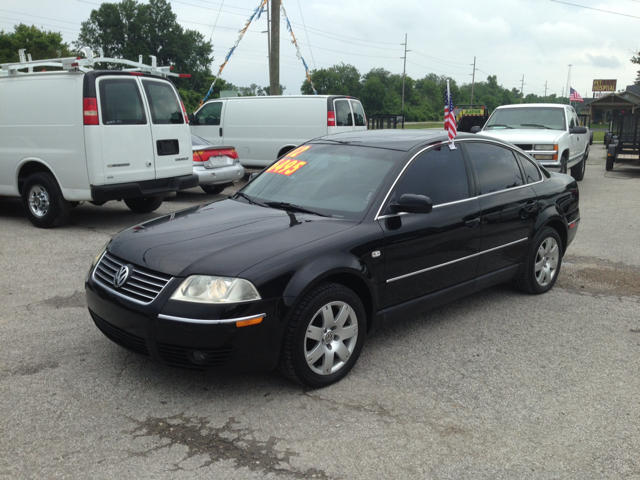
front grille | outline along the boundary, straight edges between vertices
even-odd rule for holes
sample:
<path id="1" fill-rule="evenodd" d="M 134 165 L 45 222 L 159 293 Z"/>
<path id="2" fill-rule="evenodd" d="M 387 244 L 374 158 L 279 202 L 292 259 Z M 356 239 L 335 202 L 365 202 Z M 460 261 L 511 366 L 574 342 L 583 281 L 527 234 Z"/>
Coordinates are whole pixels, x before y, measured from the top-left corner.
<path id="1" fill-rule="evenodd" d="M 89 310 L 92 318 L 97 327 L 104 335 L 115 343 L 127 349 L 144 356 L 148 357 L 150 356 L 145 339 L 129 333 L 107 322 L 94 313 L 93 311 Z"/>
<path id="2" fill-rule="evenodd" d="M 96 267 L 93 277 L 96 282 L 105 288 L 117 294 L 125 297 L 138 303 L 147 304 L 151 303 L 160 293 L 171 279 L 172 277 L 141 267 L 128 264 L 121 259 L 109 253 L 105 253 Z M 116 288 L 114 284 L 114 279 L 119 269 L 124 266 L 128 266 L 131 270 L 129 277 L 121 287 Z"/>
<path id="3" fill-rule="evenodd" d="M 157 343 L 157 347 L 158 353 L 163 362 L 172 366 L 192 368 L 205 367 L 214 367 L 223 365 L 227 361 L 231 354 L 233 349 L 230 347 L 226 347 L 214 349 L 202 349 L 186 348 L 168 344 Z M 205 360 L 199 362 L 193 361 L 193 352 L 196 351 L 205 355 Z"/>
<path id="4" fill-rule="evenodd" d="M 531 144 L 516 144 L 515 146 L 523 150 L 524 151 L 532 151 L 533 149 L 533 145 Z"/>

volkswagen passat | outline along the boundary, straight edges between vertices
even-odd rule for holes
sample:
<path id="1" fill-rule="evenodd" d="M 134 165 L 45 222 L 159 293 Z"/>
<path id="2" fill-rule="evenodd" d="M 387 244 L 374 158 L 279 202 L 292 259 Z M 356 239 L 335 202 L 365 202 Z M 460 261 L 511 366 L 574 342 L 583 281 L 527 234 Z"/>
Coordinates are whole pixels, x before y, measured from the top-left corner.
<path id="1" fill-rule="evenodd" d="M 509 280 L 526 293 L 541 294 L 551 289 L 559 275 L 563 255 L 575 236 L 579 220 L 577 183 L 570 176 L 546 171 L 512 145 L 474 135 L 460 134 L 451 150 L 442 131 L 367 131 L 323 137 L 305 144 L 273 164 L 232 197 L 163 216 L 119 232 L 98 256 L 85 281 L 88 307 L 96 326 L 116 344 L 166 365 L 202 369 L 273 369 L 277 367 L 290 379 L 312 387 L 322 387 L 340 380 L 354 367 L 368 335 L 379 326 Z"/>

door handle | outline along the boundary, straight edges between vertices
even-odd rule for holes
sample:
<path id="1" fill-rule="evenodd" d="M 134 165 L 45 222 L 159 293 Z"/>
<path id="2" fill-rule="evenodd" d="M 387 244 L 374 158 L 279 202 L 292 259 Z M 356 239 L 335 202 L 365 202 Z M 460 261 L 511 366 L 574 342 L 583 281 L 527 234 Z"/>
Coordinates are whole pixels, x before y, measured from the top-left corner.
<path id="1" fill-rule="evenodd" d="M 537 209 L 537 202 L 535 201 L 529 201 L 524 205 L 524 209 L 528 212 L 531 212 Z"/>
<path id="2" fill-rule="evenodd" d="M 480 223 L 480 218 L 478 217 L 475 218 L 470 220 L 465 221 L 465 225 L 469 228 L 473 228 L 474 227 Z"/>
<path id="3" fill-rule="evenodd" d="M 222 137 L 223 135 L 223 130 L 221 126 L 219 129 L 219 136 Z"/>

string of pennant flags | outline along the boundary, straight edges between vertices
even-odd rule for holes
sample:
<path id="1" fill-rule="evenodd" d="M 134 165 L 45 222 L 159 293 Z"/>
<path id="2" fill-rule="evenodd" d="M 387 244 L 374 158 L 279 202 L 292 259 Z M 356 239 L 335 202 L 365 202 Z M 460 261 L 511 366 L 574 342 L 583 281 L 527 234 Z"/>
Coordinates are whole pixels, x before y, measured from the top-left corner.
<path id="1" fill-rule="evenodd" d="M 245 24 L 244 28 L 239 31 L 239 35 L 236 41 L 227 54 L 224 61 L 220 66 L 218 71 L 207 93 L 200 103 L 201 107 L 204 103 L 213 92 L 214 87 L 223 70 L 251 24 L 255 20 L 259 20 L 264 10 L 268 0 L 260 0 L 260 4 L 256 8 Z M 298 44 L 287 15 L 281 0 L 271 0 L 274 1 L 280 1 L 281 12 L 282 12 L 285 18 L 288 30 L 293 38 L 292 43 L 295 45 L 297 52 L 296 56 L 301 60 L 304 66 L 307 78 L 312 88 L 313 92 L 317 95 L 317 92 L 311 78 L 308 67 L 302 55 Z"/>

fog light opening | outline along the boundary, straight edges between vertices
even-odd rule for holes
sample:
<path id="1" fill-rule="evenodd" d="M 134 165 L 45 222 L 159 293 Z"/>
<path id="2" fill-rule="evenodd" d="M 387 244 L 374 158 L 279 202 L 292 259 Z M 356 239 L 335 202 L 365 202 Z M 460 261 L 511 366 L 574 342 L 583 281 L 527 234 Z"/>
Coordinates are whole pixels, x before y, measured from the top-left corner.
<path id="1" fill-rule="evenodd" d="M 207 355 L 205 352 L 199 351 L 190 351 L 188 354 L 189 360 L 197 364 L 202 364 L 206 362 L 207 360 Z"/>

